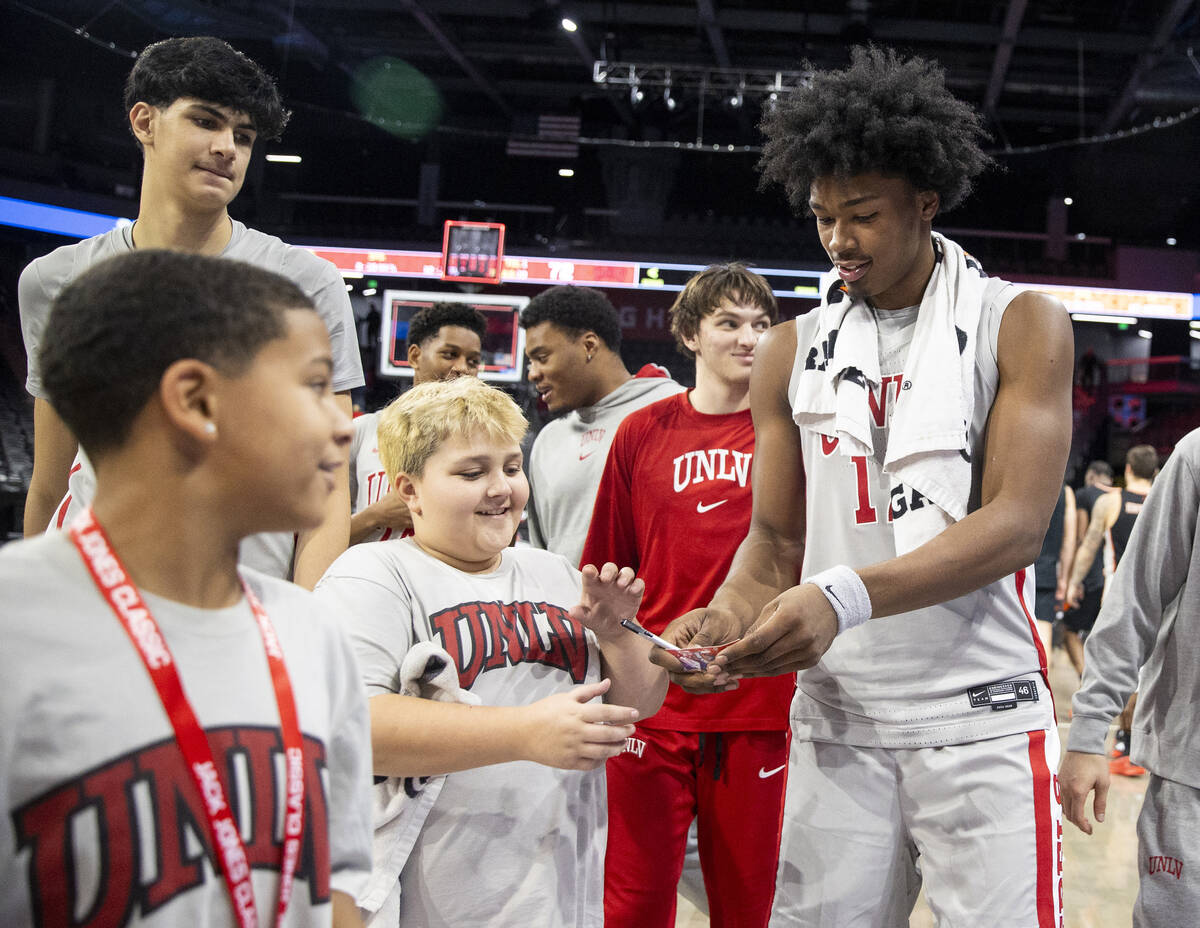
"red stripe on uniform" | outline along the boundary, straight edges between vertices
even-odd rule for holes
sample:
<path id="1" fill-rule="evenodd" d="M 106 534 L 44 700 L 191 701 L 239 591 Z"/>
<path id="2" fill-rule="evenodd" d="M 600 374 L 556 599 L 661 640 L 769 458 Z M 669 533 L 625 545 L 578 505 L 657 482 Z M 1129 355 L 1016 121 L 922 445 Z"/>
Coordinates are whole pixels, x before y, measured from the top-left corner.
<path id="1" fill-rule="evenodd" d="M 1055 866 L 1051 828 L 1051 775 L 1045 760 L 1045 731 L 1026 732 L 1029 740 L 1029 757 L 1032 776 L 1034 812 L 1036 835 L 1036 904 L 1039 928 L 1056 928 L 1056 916 L 1054 895 L 1055 883 Z"/>
<path id="2" fill-rule="evenodd" d="M 72 495 L 68 492 L 60 504 L 55 517 L 55 527 L 59 529 L 63 528 L 66 516 L 72 500 Z M 81 463 L 75 463 L 71 468 L 69 472 L 69 477 L 72 476 L 81 469 Z"/>
<path id="3" fill-rule="evenodd" d="M 778 813 L 779 826 L 777 830 L 777 838 L 775 852 L 775 879 L 773 883 L 770 904 L 768 912 L 774 912 L 774 903 L 778 887 L 778 881 L 779 861 L 781 849 L 787 793 L 786 783 L 790 770 L 790 754 L 793 735 L 790 720 L 786 731 L 785 750 L 788 764 L 783 772 L 785 779 L 783 791 Z"/>
<path id="4" fill-rule="evenodd" d="M 1028 623 L 1038 655 L 1040 673 L 1048 690 L 1050 689 L 1047 656 L 1035 621 L 1029 610 L 1023 595 L 1023 589 L 1026 570 L 1021 568 L 1014 575 L 1016 590 L 1016 594 Z"/>

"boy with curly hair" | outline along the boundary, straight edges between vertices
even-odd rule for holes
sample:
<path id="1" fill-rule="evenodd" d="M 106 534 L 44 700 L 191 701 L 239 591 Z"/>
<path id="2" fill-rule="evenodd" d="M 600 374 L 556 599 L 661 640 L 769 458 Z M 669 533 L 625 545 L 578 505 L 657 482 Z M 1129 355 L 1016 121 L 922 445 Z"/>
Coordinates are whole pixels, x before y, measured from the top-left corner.
<path id="1" fill-rule="evenodd" d="M 783 185 L 792 204 L 811 213 L 833 268 L 822 280 L 820 308 L 772 330 L 759 346 L 750 390 L 756 435 L 751 526 L 727 578 L 708 606 L 678 618 L 663 637 L 690 646 L 733 642 L 704 673 L 686 674 L 666 651 L 653 656 L 696 691 L 727 690 L 743 678 L 798 672 L 791 717 L 792 738 L 772 925 L 903 926 L 922 882 L 939 925 L 1059 925 L 1061 812 L 1053 779 L 1059 748 L 1044 654 L 1031 613 L 1034 563 L 1059 489 L 1070 440 L 1071 329 L 1058 301 L 985 276 L 977 261 L 931 227 L 939 212 L 959 204 L 988 160 L 978 145 L 983 129 L 978 115 L 949 93 L 935 64 L 876 48 L 857 48 L 847 69 L 819 73 L 764 118 L 763 180 Z"/>

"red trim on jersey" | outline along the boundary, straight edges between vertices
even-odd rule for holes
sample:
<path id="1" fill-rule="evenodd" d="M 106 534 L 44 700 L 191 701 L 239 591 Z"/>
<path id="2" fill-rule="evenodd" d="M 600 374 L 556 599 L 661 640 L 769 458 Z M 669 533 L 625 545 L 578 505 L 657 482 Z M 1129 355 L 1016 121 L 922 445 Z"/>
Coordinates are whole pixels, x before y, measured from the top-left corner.
<path id="1" fill-rule="evenodd" d="M 1047 657 L 1036 623 L 1025 601 L 1023 591 L 1026 569 L 1020 569 L 1014 575 L 1016 586 L 1016 594 L 1029 625 L 1031 633 L 1039 658 L 1039 670 L 1049 692 L 1050 684 L 1048 676 L 1048 664 Z M 1052 706 L 1053 704 L 1053 696 L 1051 692 Z"/>
<path id="2" fill-rule="evenodd" d="M 1036 836 L 1036 904 L 1038 919 L 1038 928 L 1056 928 L 1056 916 L 1054 894 L 1056 881 L 1051 829 L 1051 775 L 1045 759 L 1045 731 L 1026 732 L 1029 740 L 1029 757 L 1032 774 L 1033 799 Z"/>
<path id="3" fill-rule="evenodd" d="M 66 516 L 73 498 L 72 494 L 68 492 L 60 504 L 55 517 L 55 528 L 62 529 L 65 521 Z M 69 478 L 81 469 L 82 465 L 80 462 L 76 462 L 69 471 Z"/>
<path id="4" fill-rule="evenodd" d="M 793 730 L 790 721 L 786 730 L 785 755 L 787 759 L 787 765 L 783 773 L 784 777 L 783 796 L 778 812 L 779 826 L 777 830 L 778 838 L 775 856 L 775 879 L 772 890 L 769 911 L 774 912 L 774 903 L 778 887 L 778 874 L 786 807 L 787 789 L 787 779 L 790 774 L 790 768 L 791 746 L 793 738 Z"/>

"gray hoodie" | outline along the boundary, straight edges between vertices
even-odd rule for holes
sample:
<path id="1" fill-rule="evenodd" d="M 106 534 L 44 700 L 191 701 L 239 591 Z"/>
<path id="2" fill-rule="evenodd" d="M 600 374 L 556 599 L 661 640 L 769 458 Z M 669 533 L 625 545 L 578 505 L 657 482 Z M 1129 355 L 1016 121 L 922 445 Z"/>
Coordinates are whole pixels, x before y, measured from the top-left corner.
<path id="1" fill-rule="evenodd" d="M 1133 723 L 1133 760 L 1160 777 L 1200 789 L 1200 564 L 1200 429 L 1182 438 L 1156 481 L 1135 524 L 1128 545 L 1111 582 L 1093 631 L 1086 641 L 1084 679 L 1073 701 L 1073 713 L 1067 749 L 1102 755 L 1109 723 L 1121 710 L 1130 693 L 1140 691 Z"/>
<path id="2" fill-rule="evenodd" d="M 620 422 L 633 411 L 686 389 L 672 379 L 656 376 L 645 376 L 640 372 L 591 406 L 579 408 L 546 425 L 537 436 L 526 467 L 532 493 L 526 512 L 532 545 L 563 555 L 577 567 L 585 543 L 597 491 L 610 447 Z"/>

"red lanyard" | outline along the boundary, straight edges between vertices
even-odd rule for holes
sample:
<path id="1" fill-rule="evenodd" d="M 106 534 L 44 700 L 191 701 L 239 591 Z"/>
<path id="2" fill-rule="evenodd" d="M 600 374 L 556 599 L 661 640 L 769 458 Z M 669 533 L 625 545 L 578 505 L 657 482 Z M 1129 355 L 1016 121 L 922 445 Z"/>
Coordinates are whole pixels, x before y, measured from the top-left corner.
<path id="1" fill-rule="evenodd" d="M 172 655 L 152 614 L 127 574 L 102 527 L 88 507 L 72 522 L 69 533 L 95 582 L 138 650 L 174 729 L 176 739 L 207 812 L 210 833 L 240 928 L 257 928 L 258 920 L 249 864 L 241 836 L 217 772 L 210 745 L 186 695 Z M 275 631 L 261 603 L 243 580 L 243 590 L 259 626 L 276 695 L 286 759 L 286 809 L 276 925 L 281 925 L 287 908 L 300 855 L 304 813 L 303 748 L 291 683 Z"/>

